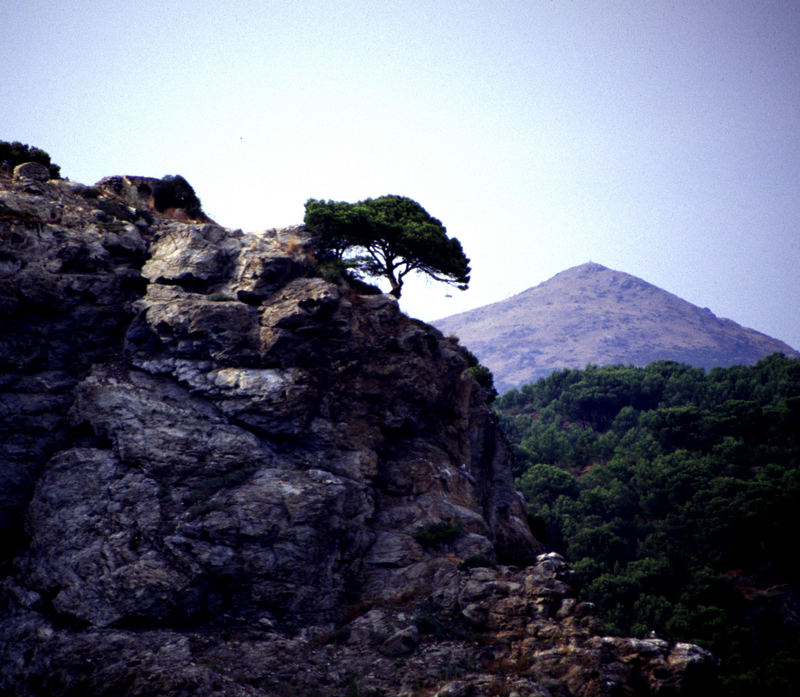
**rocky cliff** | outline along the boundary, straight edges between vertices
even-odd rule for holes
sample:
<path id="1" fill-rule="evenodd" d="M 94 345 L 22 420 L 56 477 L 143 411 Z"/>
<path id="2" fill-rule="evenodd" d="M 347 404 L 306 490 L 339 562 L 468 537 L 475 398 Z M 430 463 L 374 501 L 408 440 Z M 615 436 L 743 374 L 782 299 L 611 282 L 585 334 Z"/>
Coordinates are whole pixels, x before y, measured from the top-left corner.
<path id="1" fill-rule="evenodd" d="M 91 187 L 21 171 L 0 174 L 0 509 L 3 578 L 0 601 L 0 693 L 12 695 L 270 695 L 694 695 L 713 677 L 713 658 L 693 645 L 605 636 L 590 606 L 578 601 L 571 569 L 532 538 L 510 474 L 510 450 L 458 343 L 403 315 L 392 298 L 321 278 L 313 259 L 313 242 L 301 227 L 244 234 L 174 210 L 157 212 L 142 192 L 143 178 L 109 178 Z"/>
<path id="2" fill-rule="evenodd" d="M 700 308 L 637 277 L 590 262 L 564 271 L 540 284 L 506 300 L 436 321 L 434 325 L 446 334 L 454 334 L 493 371 L 497 388 L 503 391 L 546 376 L 556 370 L 566 368 L 582 369 L 588 365 L 646 365 L 657 360 L 671 360 L 706 369 L 754 363 L 774 352 L 797 358 L 800 354 L 783 342 L 715 315 L 707 308 Z"/>

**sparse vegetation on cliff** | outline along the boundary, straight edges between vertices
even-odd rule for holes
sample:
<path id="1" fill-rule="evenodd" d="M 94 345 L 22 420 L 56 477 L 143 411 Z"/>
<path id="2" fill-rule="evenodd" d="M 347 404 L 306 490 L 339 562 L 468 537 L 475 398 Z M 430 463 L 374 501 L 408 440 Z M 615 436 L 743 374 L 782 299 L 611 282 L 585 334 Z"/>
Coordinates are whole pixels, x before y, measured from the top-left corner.
<path id="1" fill-rule="evenodd" d="M 494 384 L 494 378 L 490 369 L 479 362 L 478 358 L 471 352 L 467 350 L 467 354 L 470 372 L 475 379 L 486 391 L 487 401 L 490 403 L 494 401 L 498 394 Z"/>
<path id="2" fill-rule="evenodd" d="M 459 520 L 454 523 L 446 521 L 438 521 L 418 528 L 412 533 L 412 537 L 423 547 L 433 547 L 451 542 L 464 532 L 464 526 Z"/>

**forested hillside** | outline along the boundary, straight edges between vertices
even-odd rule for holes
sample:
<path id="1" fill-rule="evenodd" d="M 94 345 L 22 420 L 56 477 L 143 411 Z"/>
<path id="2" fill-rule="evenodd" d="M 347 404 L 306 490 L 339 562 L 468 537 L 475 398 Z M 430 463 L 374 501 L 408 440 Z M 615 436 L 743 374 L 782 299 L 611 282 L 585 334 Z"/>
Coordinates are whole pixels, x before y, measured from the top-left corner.
<path id="1" fill-rule="evenodd" d="M 726 695 L 791 695 L 800 683 L 800 586 L 796 547 L 800 524 L 800 360 L 773 355 L 754 365 L 714 369 L 708 372 L 666 360 L 641 368 L 615 366 L 562 371 L 499 397 L 495 405 L 515 449 L 517 485 L 525 495 L 534 532 L 573 563 L 582 580 L 584 597 L 598 604 L 611 632 L 641 636 L 650 634 L 697 642 L 722 658 Z"/>

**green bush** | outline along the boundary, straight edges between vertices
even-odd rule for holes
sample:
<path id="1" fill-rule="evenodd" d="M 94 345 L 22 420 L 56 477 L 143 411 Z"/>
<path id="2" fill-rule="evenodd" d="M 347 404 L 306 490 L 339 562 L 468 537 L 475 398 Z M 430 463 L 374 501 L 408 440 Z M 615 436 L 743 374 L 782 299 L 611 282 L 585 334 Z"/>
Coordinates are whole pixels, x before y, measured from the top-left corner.
<path id="1" fill-rule="evenodd" d="M 467 350 L 468 367 L 471 374 L 482 388 L 486 389 L 487 396 L 487 400 L 490 404 L 494 401 L 498 394 L 494 384 L 493 375 L 489 368 L 480 363 L 477 357 L 471 352 Z"/>
<path id="2" fill-rule="evenodd" d="M 421 527 L 412 532 L 412 536 L 418 543 L 424 547 L 433 547 L 448 543 L 453 541 L 463 533 L 464 525 L 460 520 L 453 523 L 444 521 L 439 521 Z"/>
<path id="3" fill-rule="evenodd" d="M 204 217 L 200 200 L 189 183 L 181 175 L 165 175 L 154 188 L 153 193 L 154 205 L 157 211 L 163 212 L 170 208 L 179 208 L 184 210 L 190 217 L 199 219 Z"/>

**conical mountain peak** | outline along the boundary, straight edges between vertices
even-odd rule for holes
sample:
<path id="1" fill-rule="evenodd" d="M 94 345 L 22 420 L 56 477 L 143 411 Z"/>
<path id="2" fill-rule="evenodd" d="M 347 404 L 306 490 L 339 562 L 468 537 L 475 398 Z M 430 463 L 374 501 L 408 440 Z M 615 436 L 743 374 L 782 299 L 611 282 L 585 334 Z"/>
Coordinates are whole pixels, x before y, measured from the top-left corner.
<path id="1" fill-rule="evenodd" d="M 502 390 L 535 380 L 561 368 L 582 368 L 588 365 L 626 364 L 643 365 L 658 360 L 673 360 L 704 368 L 753 363 L 770 353 L 783 353 L 788 356 L 800 355 L 783 342 L 716 316 L 707 308 L 700 308 L 636 276 L 591 261 L 562 271 L 544 282 L 505 300 L 433 322 L 445 334 L 454 334 L 493 371 L 498 388 Z"/>

